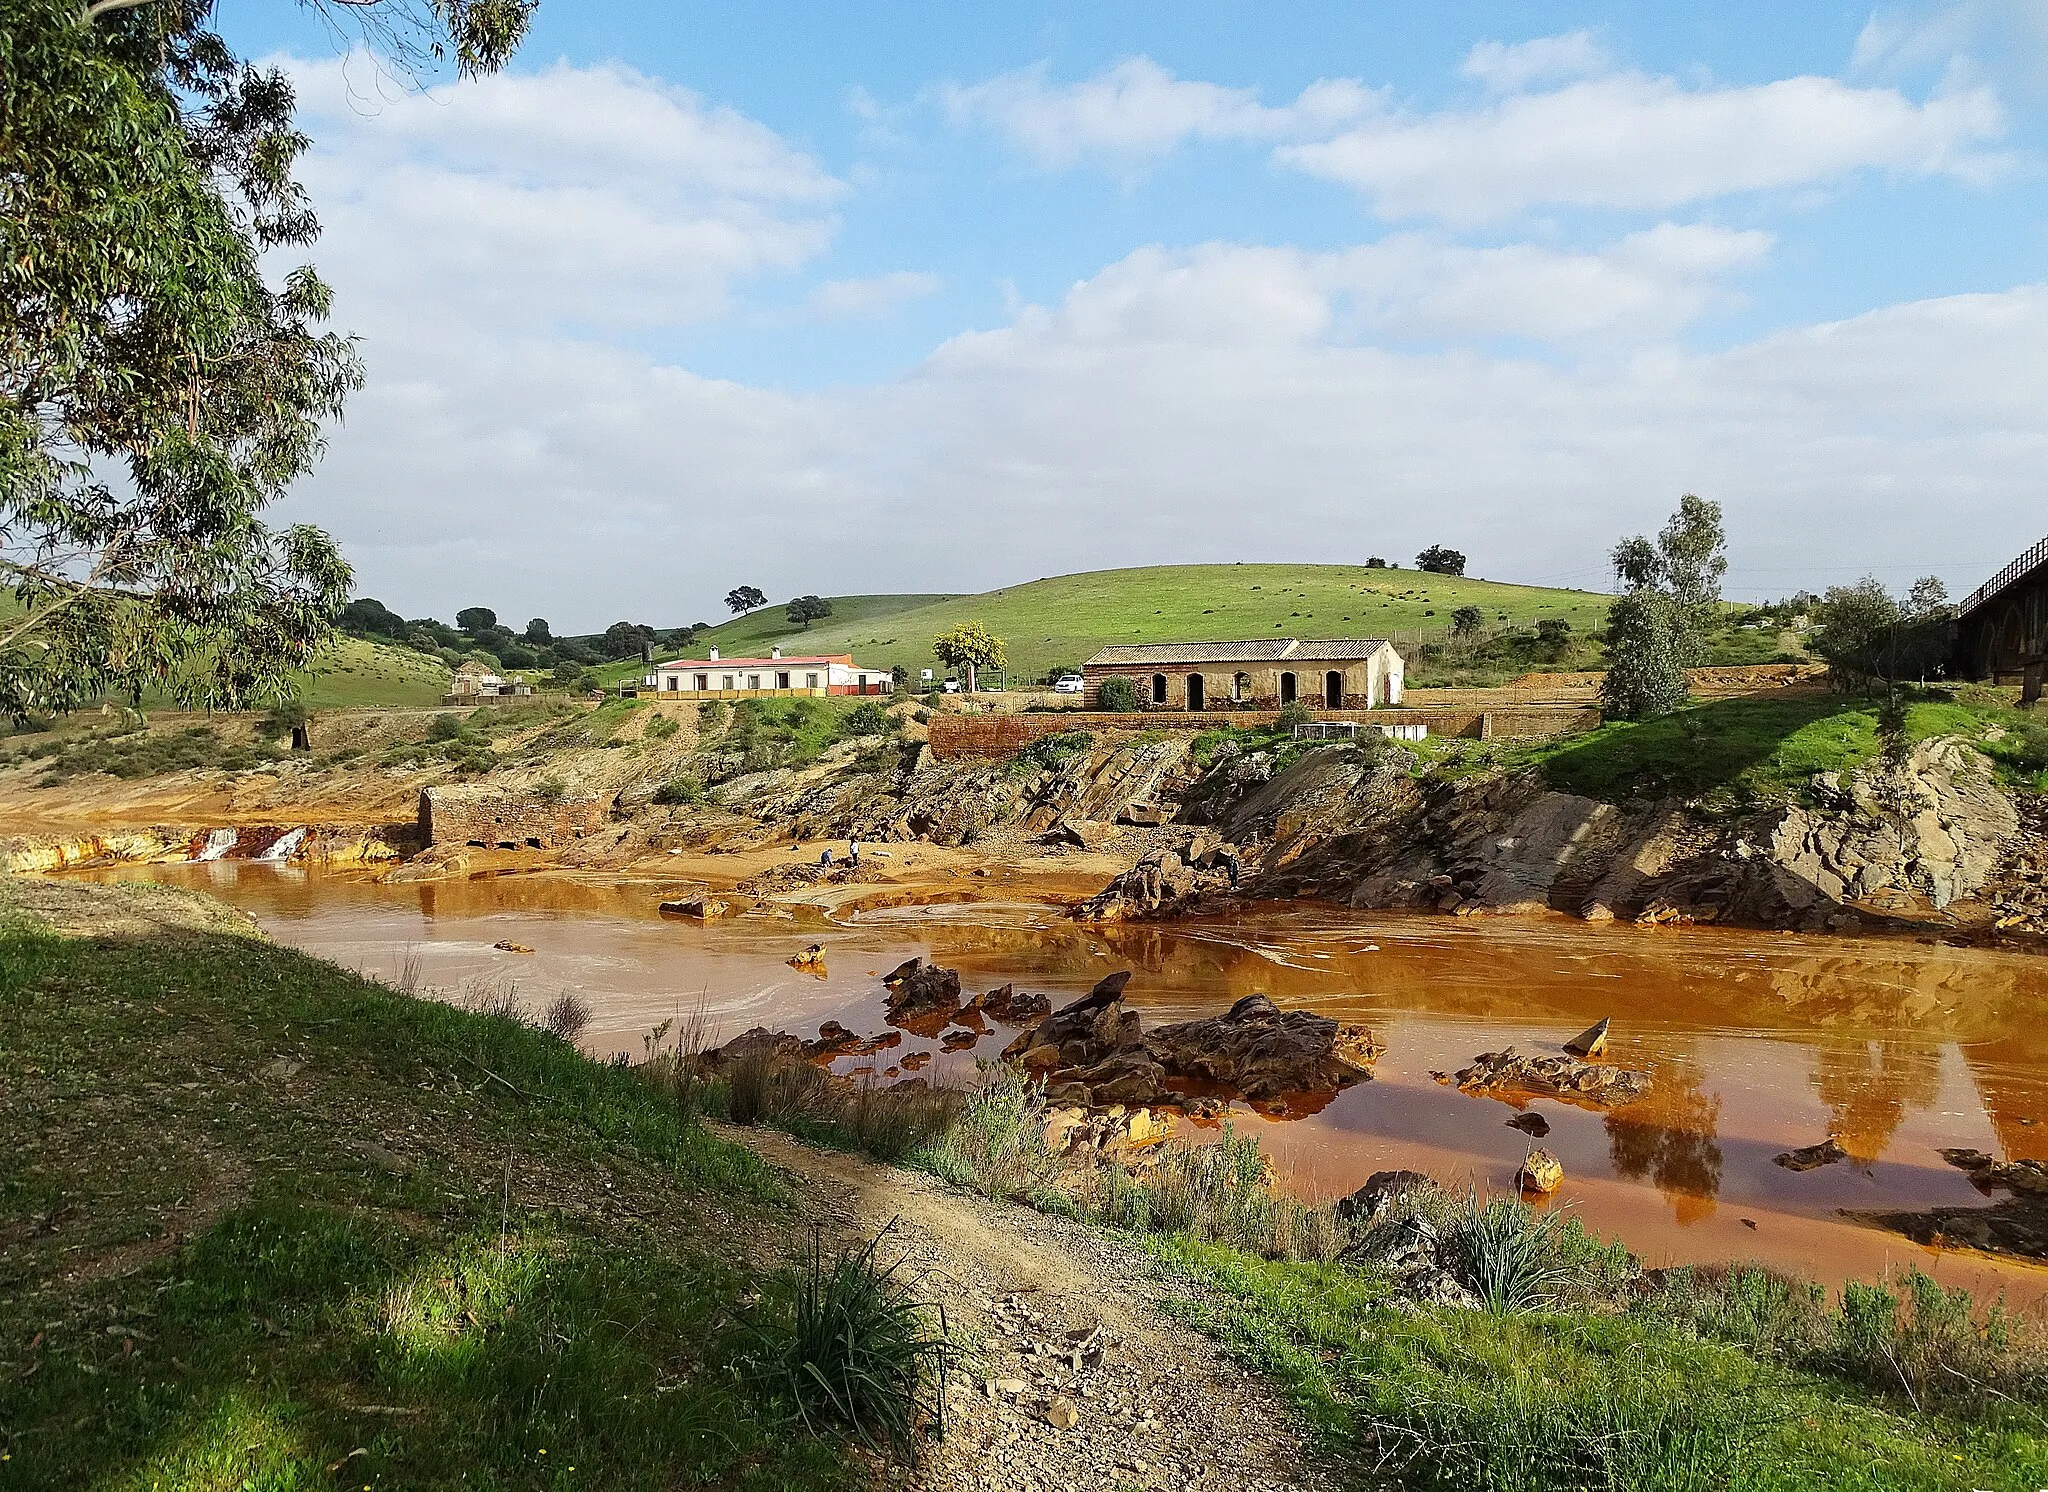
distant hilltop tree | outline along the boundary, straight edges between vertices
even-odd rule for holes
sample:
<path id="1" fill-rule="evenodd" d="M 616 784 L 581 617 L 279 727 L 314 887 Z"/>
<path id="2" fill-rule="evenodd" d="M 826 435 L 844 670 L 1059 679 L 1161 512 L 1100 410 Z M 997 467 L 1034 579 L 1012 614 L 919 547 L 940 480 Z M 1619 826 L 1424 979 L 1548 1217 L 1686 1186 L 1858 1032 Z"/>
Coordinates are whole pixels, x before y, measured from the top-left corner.
<path id="1" fill-rule="evenodd" d="M 462 632 L 479 637 L 491 632 L 497 627 L 497 617 L 492 609 L 485 607 L 468 607 L 458 611 L 455 618 L 456 627 Z"/>
<path id="2" fill-rule="evenodd" d="M 387 637 L 403 641 L 408 635 L 407 622 L 374 598 L 362 597 L 350 602 L 338 615 L 338 625 L 344 630 L 353 633 Z"/>
<path id="3" fill-rule="evenodd" d="M 535 646 L 544 646 L 552 642 L 552 636 L 548 622 L 544 619 L 535 618 L 527 622 L 523 637 L 526 642 Z"/>
<path id="4" fill-rule="evenodd" d="M 625 659 L 640 655 L 645 647 L 653 642 L 656 636 L 655 629 L 648 625 L 619 621 L 608 627 L 603 635 L 603 647 L 607 656 L 613 659 Z"/>
<path id="5" fill-rule="evenodd" d="M 807 630 L 812 620 L 829 618 L 833 611 L 830 600 L 814 595 L 805 595 L 792 599 L 786 606 L 786 616 L 790 622 L 799 624 Z"/>
<path id="6" fill-rule="evenodd" d="M 1416 564 L 1419 569 L 1430 573 L 1462 577 L 1466 568 L 1466 556 L 1462 553 L 1440 545 L 1433 545 L 1416 555 Z"/>
<path id="7" fill-rule="evenodd" d="M 768 604 L 768 599 L 765 593 L 755 586 L 739 586 L 731 590 L 724 599 L 724 603 L 730 611 L 737 615 L 758 609 Z"/>
<path id="8" fill-rule="evenodd" d="M 1366 568 L 1371 569 L 1383 569 L 1387 568 L 1387 561 L 1381 557 L 1375 556 L 1369 558 L 1366 562 Z"/>

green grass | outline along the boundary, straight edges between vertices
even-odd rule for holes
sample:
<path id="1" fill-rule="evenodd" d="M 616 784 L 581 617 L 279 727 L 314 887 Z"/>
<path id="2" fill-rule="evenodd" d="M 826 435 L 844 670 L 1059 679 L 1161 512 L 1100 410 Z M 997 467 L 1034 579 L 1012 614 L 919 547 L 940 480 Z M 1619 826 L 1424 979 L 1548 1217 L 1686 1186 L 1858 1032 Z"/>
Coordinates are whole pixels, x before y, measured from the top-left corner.
<path id="1" fill-rule="evenodd" d="M 345 636 L 321 651 L 310 669 L 296 677 L 300 695 L 314 710 L 361 706 L 428 706 L 438 703 L 449 688 L 450 670 L 438 659 L 410 649 Z"/>
<path id="2" fill-rule="evenodd" d="M 1528 626 L 1541 617 L 1562 617 L 1580 634 L 1604 625 L 1609 596 L 1356 566 L 1247 564 L 1145 567 L 1048 578 L 980 594 L 946 599 L 873 597 L 833 598 L 835 615 L 805 630 L 789 626 L 778 606 L 726 624 L 699 639 L 695 652 L 716 643 L 728 656 L 776 643 L 814 653 L 850 652 L 865 667 L 939 668 L 930 650 L 933 637 L 964 621 L 981 621 L 1006 642 L 1013 677 L 1037 677 L 1056 667 L 1075 667 L 1106 644 L 1300 635 L 1306 637 L 1389 636 L 1405 647 L 1416 639 L 1447 636 L 1452 610 L 1479 604 L 1491 626 Z M 888 610 L 875 604 L 900 599 L 922 603 Z"/>
<path id="3" fill-rule="evenodd" d="M 1183 1236 L 1152 1236 L 1145 1244 L 1195 1290 L 1170 1308 L 1279 1380 L 1360 1485 L 1537 1492 L 1598 1488 L 1645 1492 L 1929 1489 L 2021 1489 L 2048 1485 L 2048 1449 L 2039 1415 L 2016 1403 L 1971 1413 L 1915 1412 L 1875 1390 L 1759 1356 L 1640 1310 L 1602 1315 L 1389 1310 L 1387 1285 L 1371 1276 L 1335 1266 L 1261 1260 Z"/>
<path id="4" fill-rule="evenodd" d="M 0 1486 L 147 1489 L 726 1487 L 757 1491 L 864 1486 L 866 1478 L 833 1441 L 804 1433 L 796 1404 L 757 1382 L 746 1365 L 788 1327 L 797 1281 L 761 1277 L 763 1228 L 798 1234 L 773 1179 L 748 1151 L 713 1138 L 632 1073 L 603 1066 L 520 1022 L 411 998 L 254 938 L 187 933 L 143 941 L 64 939 L 15 924 L 0 933 L 0 1048 L 9 1054 L 0 1123 Z"/>
<path id="5" fill-rule="evenodd" d="M 1795 694 L 1762 694 L 1694 705 L 1652 722 L 1610 722 L 1591 732 L 1530 748 L 1507 748 L 1502 757 L 1538 762 L 1559 788 L 1608 801 L 1674 796 L 1736 809 L 1760 802 L 1805 800 L 1815 773 L 1852 771 L 1879 754 L 1879 701 L 1869 697 L 1802 692 Z M 1906 733 L 1911 741 L 1956 734 L 1979 744 L 2011 784 L 2045 785 L 2039 765 L 2029 767 L 2028 744 L 2039 725 L 2023 713 L 2000 704 L 1972 702 L 1964 690 L 1957 699 L 1921 699 L 1907 706 Z"/>

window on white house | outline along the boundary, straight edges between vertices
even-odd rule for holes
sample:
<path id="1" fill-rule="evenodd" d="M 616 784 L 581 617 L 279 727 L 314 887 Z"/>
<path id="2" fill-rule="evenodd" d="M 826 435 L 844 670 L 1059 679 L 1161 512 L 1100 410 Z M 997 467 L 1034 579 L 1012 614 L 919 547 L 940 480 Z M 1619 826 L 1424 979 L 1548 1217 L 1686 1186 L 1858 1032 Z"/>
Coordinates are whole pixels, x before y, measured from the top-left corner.
<path id="1" fill-rule="evenodd" d="M 694 679 L 694 685 L 696 692 L 709 692 L 709 676 L 705 674 L 695 674 Z"/>
<path id="2" fill-rule="evenodd" d="M 722 675 L 721 691 L 730 692 L 735 690 L 735 675 Z"/>
<path id="3" fill-rule="evenodd" d="M 811 689 L 815 689 L 819 687 L 819 676 L 815 673 L 806 673 L 806 688 Z"/>
<path id="4" fill-rule="evenodd" d="M 776 676 L 776 689 L 781 690 L 788 690 L 791 686 L 791 675 L 787 672 L 778 672 Z"/>
<path id="5" fill-rule="evenodd" d="M 760 675 L 756 674 L 751 674 L 747 676 L 747 689 L 751 691 L 757 691 L 761 688 Z"/>

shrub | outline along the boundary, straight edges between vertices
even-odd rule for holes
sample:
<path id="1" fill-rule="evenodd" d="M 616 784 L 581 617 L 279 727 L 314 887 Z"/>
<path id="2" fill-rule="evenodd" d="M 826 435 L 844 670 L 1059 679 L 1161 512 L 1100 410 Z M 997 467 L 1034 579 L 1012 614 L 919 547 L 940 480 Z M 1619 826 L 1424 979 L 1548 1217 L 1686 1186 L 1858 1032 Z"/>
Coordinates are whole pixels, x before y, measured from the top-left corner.
<path id="1" fill-rule="evenodd" d="M 462 718 L 452 713 L 443 713 L 435 715 L 430 725 L 427 739 L 436 742 L 447 742 L 459 739 L 466 733 L 466 725 Z"/>
<path id="2" fill-rule="evenodd" d="M 573 994 L 565 992 L 545 1008 L 541 1022 L 542 1028 L 562 1040 L 573 1044 L 587 1027 L 592 1015 L 591 1006 Z"/>
<path id="3" fill-rule="evenodd" d="M 841 735 L 855 737 L 887 734 L 892 730 L 894 722 L 882 705 L 875 700 L 864 700 L 848 712 L 841 723 Z"/>
<path id="4" fill-rule="evenodd" d="M 996 1197 L 1027 1196 L 1044 1185 L 1059 1168 L 1059 1161 L 1045 1148 L 1043 1087 L 1007 1063 L 983 1064 L 979 1084 L 965 1095 L 951 1127 L 919 1156 L 920 1163 L 948 1179 Z"/>
<path id="5" fill-rule="evenodd" d="M 1295 727 L 1311 723 L 1314 717 L 1309 705 L 1297 699 L 1282 707 L 1276 722 L 1277 728 L 1283 732 L 1291 732 Z"/>
<path id="6" fill-rule="evenodd" d="M 1122 678 L 1111 678 L 1103 683 L 1098 690 L 1098 703 L 1100 708 L 1106 711 L 1121 713 L 1137 712 L 1140 706 L 1137 688 L 1130 680 Z"/>
<path id="7" fill-rule="evenodd" d="M 559 803 L 566 795 L 567 787 L 563 778 L 557 775 L 551 775 L 537 782 L 532 790 L 532 795 L 535 800 L 542 803 Z"/>
<path id="8" fill-rule="evenodd" d="M 955 1353 L 947 1337 L 943 1307 L 928 1306 L 898 1273 L 902 1261 L 883 1266 L 877 1254 L 888 1228 L 864 1245 L 827 1254 L 820 1236 L 814 1234 L 809 1253 L 796 1273 L 789 1320 L 762 1332 L 755 1360 L 772 1385 L 785 1392 L 812 1433 L 842 1428 L 876 1452 L 898 1460 L 915 1460 L 919 1441 L 927 1426 L 943 1436 L 946 1380 Z"/>
<path id="9" fill-rule="evenodd" d="M 1095 738 L 1087 731 L 1069 731 L 1039 738 L 1017 754 L 1011 763 L 1019 770 L 1043 769 L 1054 770 L 1091 750 Z"/>
<path id="10" fill-rule="evenodd" d="M 665 781 L 656 790 L 651 801 L 661 805 L 685 805 L 699 803 L 705 794 L 702 785 L 694 776 L 682 775 Z"/>
<path id="11" fill-rule="evenodd" d="M 660 715 L 648 723 L 645 732 L 646 738 L 653 741 L 664 741 L 676 735 L 681 728 L 679 720 L 667 715 Z"/>

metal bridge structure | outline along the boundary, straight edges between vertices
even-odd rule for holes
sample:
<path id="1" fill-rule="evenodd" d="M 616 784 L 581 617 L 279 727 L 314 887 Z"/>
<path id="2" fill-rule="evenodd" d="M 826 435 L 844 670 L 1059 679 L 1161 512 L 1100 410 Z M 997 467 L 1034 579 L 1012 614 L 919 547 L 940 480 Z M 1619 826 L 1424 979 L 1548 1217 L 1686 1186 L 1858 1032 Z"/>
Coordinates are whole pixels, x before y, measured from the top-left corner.
<path id="1" fill-rule="evenodd" d="M 2048 671 L 2048 538 L 2044 538 L 2010 563 L 1962 602 L 1957 613 L 1956 660 L 1961 673 L 1996 683 L 2016 680 L 2022 684 L 2022 704 L 2034 704 L 2043 694 L 2044 671 Z"/>

